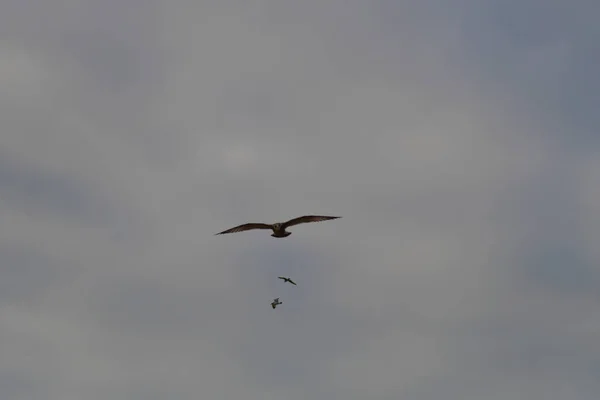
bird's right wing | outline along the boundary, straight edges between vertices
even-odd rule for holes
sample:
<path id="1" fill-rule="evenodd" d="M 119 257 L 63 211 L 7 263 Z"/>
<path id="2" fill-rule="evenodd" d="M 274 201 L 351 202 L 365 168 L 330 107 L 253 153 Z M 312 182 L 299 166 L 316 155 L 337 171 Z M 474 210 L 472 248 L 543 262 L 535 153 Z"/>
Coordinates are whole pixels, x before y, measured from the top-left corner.
<path id="1" fill-rule="evenodd" d="M 287 279 L 284 277 L 280 277 L 282 276 L 278 277 L 278 279 L 285 280 Z"/>
<path id="2" fill-rule="evenodd" d="M 304 223 L 306 223 L 324 221 L 336 219 L 340 218 L 342 217 L 336 216 L 328 216 L 310 215 L 306 215 L 308 216 L 304 216 L 292 219 L 288 221 L 283 224 L 283 228 L 285 228 Z"/>
<path id="3" fill-rule="evenodd" d="M 295 282 L 290 279 L 289 282 L 293 284 L 293 285 L 297 285 Z"/>
<path id="4" fill-rule="evenodd" d="M 219 233 L 215 234 L 216 235 L 239 232 L 256 229 L 272 229 L 271 225 L 262 223 L 246 223 L 248 224 L 243 224 L 229 229 Z"/>

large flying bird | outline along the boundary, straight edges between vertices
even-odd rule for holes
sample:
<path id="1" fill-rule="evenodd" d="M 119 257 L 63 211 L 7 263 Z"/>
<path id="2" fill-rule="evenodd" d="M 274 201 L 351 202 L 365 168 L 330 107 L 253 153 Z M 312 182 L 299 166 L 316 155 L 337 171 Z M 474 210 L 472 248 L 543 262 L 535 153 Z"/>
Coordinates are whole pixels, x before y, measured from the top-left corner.
<path id="1" fill-rule="evenodd" d="M 234 227 L 216 234 L 217 235 L 239 232 L 256 229 L 269 229 L 273 231 L 272 237 L 279 238 L 284 238 L 292 234 L 286 230 L 286 228 L 303 223 L 316 222 L 342 218 L 335 216 L 326 216 L 308 215 L 306 216 L 298 217 L 282 223 L 267 224 L 263 223 L 248 223 Z"/>
<path id="2" fill-rule="evenodd" d="M 293 281 L 292 280 L 292 279 L 285 277 L 280 277 L 282 276 L 278 277 L 280 279 L 286 281 L 284 282 L 288 282 L 294 285 L 298 285 Z"/>

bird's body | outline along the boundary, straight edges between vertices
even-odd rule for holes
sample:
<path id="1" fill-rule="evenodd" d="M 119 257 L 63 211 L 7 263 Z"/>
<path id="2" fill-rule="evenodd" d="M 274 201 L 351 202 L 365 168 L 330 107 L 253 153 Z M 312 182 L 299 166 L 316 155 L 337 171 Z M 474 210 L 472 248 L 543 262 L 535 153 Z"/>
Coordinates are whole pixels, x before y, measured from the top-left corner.
<path id="1" fill-rule="evenodd" d="M 292 234 L 291 233 L 291 232 L 286 231 L 285 226 L 284 228 L 283 223 L 273 223 L 272 226 L 273 234 L 270 236 L 278 238 L 284 238 Z"/>
<path id="2" fill-rule="evenodd" d="M 280 302 L 279 299 L 280 298 L 276 298 L 271 304 L 271 305 L 274 310 L 277 306 L 278 305 L 282 304 L 281 300 Z"/>
<path id="3" fill-rule="evenodd" d="M 289 278 L 285 277 L 277 277 L 280 279 L 286 281 L 284 282 L 288 282 L 294 285 L 298 285 L 296 283 Z"/>
<path id="4" fill-rule="evenodd" d="M 326 216 L 308 215 L 306 216 L 298 217 L 285 222 L 280 222 L 272 224 L 258 223 L 248 223 L 234 227 L 216 234 L 217 235 L 239 232 L 257 229 L 269 229 L 274 232 L 270 236 L 277 238 L 284 238 L 289 236 L 292 232 L 287 231 L 286 228 L 303 223 L 316 222 L 342 218 L 335 216 Z"/>

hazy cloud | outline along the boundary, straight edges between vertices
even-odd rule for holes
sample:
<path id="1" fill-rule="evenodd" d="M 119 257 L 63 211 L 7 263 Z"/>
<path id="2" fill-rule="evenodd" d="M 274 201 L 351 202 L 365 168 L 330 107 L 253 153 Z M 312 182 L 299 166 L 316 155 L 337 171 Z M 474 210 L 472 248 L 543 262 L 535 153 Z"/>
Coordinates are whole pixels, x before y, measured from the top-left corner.
<path id="1" fill-rule="evenodd" d="M 0 4 L 0 226 L 0 399 L 8 399 L 320 399 L 595 399 L 599 390 L 600 254 L 596 241 L 600 232 L 600 165 L 597 154 L 597 30 L 595 2 L 487 1 L 374 2 L 342 1 L 105 2 L 46 0 Z M 274 222 L 309 213 L 341 215 L 341 220 L 294 227 L 286 240 L 272 239 L 266 231 L 222 236 L 212 234 L 244 222 Z M 277 281 L 279 275 L 292 276 L 298 287 Z M 276 296 L 284 303 L 274 311 L 269 304 Z"/>

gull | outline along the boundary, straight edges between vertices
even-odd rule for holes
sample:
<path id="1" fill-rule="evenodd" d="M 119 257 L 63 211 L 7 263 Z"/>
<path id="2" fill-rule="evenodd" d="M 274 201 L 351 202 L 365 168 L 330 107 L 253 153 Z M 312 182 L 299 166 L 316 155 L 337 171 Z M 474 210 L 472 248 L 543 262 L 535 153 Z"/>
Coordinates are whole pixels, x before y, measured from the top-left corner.
<path id="1" fill-rule="evenodd" d="M 296 283 L 289 278 L 285 277 L 277 277 L 280 279 L 286 281 L 284 282 L 288 282 L 294 285 L 298 285 Z"/>
<path id="2" fill-rule="evenodd" d="M 279 301 L 279 298 L 275 298 L 273 302 L 272 301 L 271 305 L 274 310 L 278 304 L 279 305 L 283 303 Z"/>
<path id="3" fill-rule="evenodd" d="M 286 230 L 286 228 L 303 223 L 316 222 L 342 218 L 337 216 L 328 216 L 308 215 L 306 216 L 298 217 L 282 223 L 278 222 L 273 224 L 257 223 L 248 223 L 237 226 L 216 234 L 217 235 L 239 232 L 256 229 L 269 229 L 273 231 L 272 237 L 279 238 L 284 238 L 292 234 Z"/>

